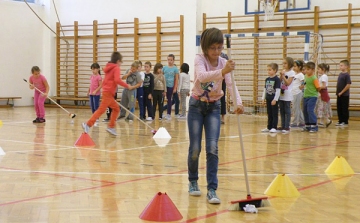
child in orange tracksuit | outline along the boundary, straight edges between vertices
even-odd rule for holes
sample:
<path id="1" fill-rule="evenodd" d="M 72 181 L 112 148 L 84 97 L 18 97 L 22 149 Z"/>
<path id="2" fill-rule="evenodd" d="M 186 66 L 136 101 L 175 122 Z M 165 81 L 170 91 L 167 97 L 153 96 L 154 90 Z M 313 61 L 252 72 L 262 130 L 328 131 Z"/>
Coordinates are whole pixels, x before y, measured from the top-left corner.
<path id="1" fill-rule="evenodd" d="M 108 125 L 107 131 L 111 134 L 116 136 L 117 135 L 115 127 L 115 122 L 120 112 L 119 106 L 114 99 L 114 95 L 118 84 L 130 90 L 135 89 L 131 86 L 130 86 L 120 79 L 120 65 L 122 61 L 122 55 L 118 52 L 113 52 L 111 56 L 111 60 L 104 69 L 105 75 L 102 87 L 102 100 L 100 106 L 87 122 L 88 123 L 81 123 L 85 133 L 88 133 L 90 129 L 94 124 L 99 117 L 106 111 L 107 107 L 111 107 L 112 111 L 109 124 Z"/>

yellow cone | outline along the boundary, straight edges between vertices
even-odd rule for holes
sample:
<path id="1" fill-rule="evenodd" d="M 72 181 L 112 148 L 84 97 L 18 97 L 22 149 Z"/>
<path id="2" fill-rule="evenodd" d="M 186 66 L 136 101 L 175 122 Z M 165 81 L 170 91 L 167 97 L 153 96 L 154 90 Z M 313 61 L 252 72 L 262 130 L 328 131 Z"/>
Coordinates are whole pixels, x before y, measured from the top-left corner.
<path id="1" fill-rule="evenodd" d="M 284 197 L 296 197 L 300 196 L 300 194 L 297 189 L 292 182 L 288 176 L 284 174 L 278 174 L 276 177 L 269 186 L 264 193 L 265 194 L 269 196 Z"/>
<path id="2" fill-rule="evenodd" d="M 325 171 L 326 174 L 341 175 L 347 175 L 354 174 L 354 172 L 353 170 L 344 157 L 340 156 L 336 156 L 332 163 L 331 163 Z"/>
<path id="3" fill-rule="evenodd" d="M 1 128 L 3 124 L 2 120 L 0 120 L 0 128 Z"/>

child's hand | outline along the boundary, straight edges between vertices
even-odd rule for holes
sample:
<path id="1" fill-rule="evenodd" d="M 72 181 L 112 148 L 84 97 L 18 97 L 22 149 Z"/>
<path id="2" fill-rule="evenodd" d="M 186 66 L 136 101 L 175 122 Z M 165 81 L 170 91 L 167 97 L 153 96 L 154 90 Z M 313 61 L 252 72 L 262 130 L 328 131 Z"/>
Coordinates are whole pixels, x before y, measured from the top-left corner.
<path id="1" fill-rule="evenodd" d="M 238 105 L 234 112 L 236 114 L 242 114 L 244 111 L 244 107 L 242 105 Z"/>
<path id="2" fill-rule="evenodd" d="M 129 86 L 128 89 L 129 90 L 133 90 L 135 88 L 133 86 Z"/>
<path id="3" fill-rule="evenodd" d="M 232 60 L 228 60 L 226 63 L 224 69 L 223 67 L 224 73 L 225 74 L 226 74 L 230 72 L 235 69 L 235 62 Z"/>
<path id="4" fill-rule="evenodd" d="M 93 90 L 92 95 L 96 95 L 96 91 L 94 91 Z"/>
<path id="5" fill-rule="evenodd" d="M 42 93 L 43 98 L 44 97 L 47 97 L 48 95 L 48 93 Z"/>
<path id="6" fill-rule="evenodd" d="M 148 96 L 149 101 L 150 100 L 152 99 L 152 95 L 150 93 Z"/>
<path id="7" fill-rule="evenodd" d="M 274 105 L 272 106 L 276 105 L 277 100 L 276 102 L 276 100 L 272 100 L 271 105 Z"/>

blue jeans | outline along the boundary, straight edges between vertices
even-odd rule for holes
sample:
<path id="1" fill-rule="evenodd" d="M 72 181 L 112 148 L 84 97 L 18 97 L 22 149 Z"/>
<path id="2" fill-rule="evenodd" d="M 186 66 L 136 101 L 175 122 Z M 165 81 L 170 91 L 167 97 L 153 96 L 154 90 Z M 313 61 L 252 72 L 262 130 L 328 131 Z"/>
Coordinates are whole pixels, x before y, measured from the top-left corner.
<path id="1" fill-rule="evenodd" d="M 188 177 L 189 181 L 198 181 L 198 176 L 199 156 L 201 151 L 202 133 L 204 127 L 205 132 L 206 154 L 206 165 L 207 171 L 206 175 L 207 179 L 207 190 L 212 189 L 216 190 L 218 186 L 218 180 L 217 176 L 218 168 L 218 141 L 220 133 L 220 109 L 221 105 L 220 101 L 212 103 L 203 102 L 195 99 L 191 96 L 189 103 L 188 120 L 187 118 L 188 123 L 189 137 L 190 141 L 188 157 Z"/>
<path id="2" fill-rule="evenodd" d="M 311 97 L 307 98 L 304 98 L 303 110 L 305 122 L 305 125 L 308 127 L 317 129 L 317 117 L 315 113 L 315 108 L 317 100 L 317 97 Z"/>
<path id="3" fill-rule="evenodd" d="M 97 110 L 99 106 L 100 96 L 101 95 L 90 95 L 90 106 L 93 114 L 96 110 Z"/>
<path id="4" fill-rule="evenodd" d="M 291 110 L 290 105 L 291 105 L 291 101 L 284 101 L 280 100 L 278 101 L 280 109 L 281 123 L 281 128 L 284 129 L 289 129 L 290 125 L 291 114 Z"/>
<path id="5" fill-rule="evenodd" d="M 179 108 L 180 102 L 179 97 L 177 92 L 173 94 L 172 95 L 173 89 L 174 88 L 169 88 L 168 86 L 167 90 L 167 94 L 166 92 L 167 98 L 167 104 L 163 107 L 163 111 L 167 110 L 167 114 L 171 114 L 171 108 L 175 103 L 175 115 L 178 115 L 179 113 Z M 171 101 L 171 106 L 167 106 L 170 104 L 169 102 Z"/>

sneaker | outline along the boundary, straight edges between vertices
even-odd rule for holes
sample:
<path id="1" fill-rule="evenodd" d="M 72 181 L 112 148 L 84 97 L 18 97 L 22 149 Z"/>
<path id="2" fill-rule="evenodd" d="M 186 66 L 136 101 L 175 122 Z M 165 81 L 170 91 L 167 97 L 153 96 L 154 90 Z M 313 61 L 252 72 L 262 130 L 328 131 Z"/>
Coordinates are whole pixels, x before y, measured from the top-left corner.
<path id="1" fill-rule="evenodd" d="M 186 119 L 186 115 L 181 115 L 177 118 L 180 119 Z M 222 120 L 222 124 L 225 124 L 223 122 Z"/>
<path id="2" fill-rule="evenodd" d="M 43 123 L 47 121 L 43 118 L 39 118 L 38 121 L 39 123 Z"/>
<path id="3" fill-rule="evenodd" d="M 307 132 L 310 131 L 310 127 L 303 127 L 301 131 L 303 132 Z"/>
<path id="4" fill-rule="evenodd" d="M 107 118 L 106 118 L 101 121 L 103 122 L 107 122 L 111 121 Z"/>
<path id="5" fill-rule="evenodd" d="M 308 132 L 313 133 L 318 132 L 318 130 L 316 129 L 310 129 L 310 131 Z"/>
<path id="6" fill-rule="evenodd" d="M 179 118 L 181 115 L 179 114 L 175 114 L 175 118 Z"/>
<path id="7" fill-rule="evenodd" d="M 326 124 L 326 128 L 327 128 L 332 124 L 332 120 L 331 120 Z"/>
<path id="8" fill-rule="evenodd" d="M 90 129 L 90 128 L 86 123 L 82 123 L 82 128 L 83 128 L 85 133 L 88 133 Z"/>
<path id="9" fill-rule="evenodd" d="M 261 132 L 269 132 L 269 129 L 267 128 L 263 129 L 262 128 Z"/>
<path id="10" fill-rule="evenodd" d="M 33 120 L 33 123 L 39 123 L 39 118 L 37 116 L 37 118 Z"/>
<path id="11" fill-rule="evenodd" d="M 162 120 L 162 118 L 159 118 L 159 120 Z"/>
<path id="12" fill-rule="evenodd" d="M 298 127 L 305 127 L 305 124 L 299 124 Z"/>
<path id="13" fill-rule="evenodd" d="M 322 123 L 318 123 L 318 126 L 320 127 L 324 127 L 326 126 Z"/>
<path id="14" fill-rule="evenodd" d="M 341 122 L 343 123 L 336 124 L 336 126 L 345 127 L 349 126 L 348 125 L 347 123 Z"/>
<path id="15" fill-rule="evenodd" d="M 209 189 L 207 195 L 208 202 L 211 204 L 220 204 L 221 202 L 219 198 L 218 198 L 214 189 Z"/>
<path id="16" fill-rule="evenodd" d="M 290 129 L 289 128 L 285 128 L 282 130 L 282 134 L 283 132 L 285 134 L 290 132 Z"/>
<path id="17" fill-rule="evenodd" d="M 115 136 L 117 136 L 116 129 L 114 128 L 109 128 L 109 126 L 106 130 L 106 131 Z"/>
<path id="18" fill-rule="evenodd" d="M 146 121 L 152 121 L 153 120 L 152 117 L 148 117 L 147 116 Z"/>
<path id="19" fill-rule="evenodd" d="M 130 124 L 134 122 L 132 121 L 134 120 L 130 119 L 128 121 Z"/>
<path id="20" fill-rule="evenodd" d="M 193 181 L 189 182 L 189 191 L 188 191 L 191 196 L 200 196 L 201 194 L 201 192 L 199 188 L 198 189 L 198 185 L 197 181 Z"/>
<path id="21" fill-rule="evenodd" d="M 277 133 L 277 130 L 274 128 L 273 128 L 268 132 L 273 133 Z"/>
<path id="22" fill-rule="evenodd" d="M 290 125 L 291 128 L 295 128 L 300 127 L 298 125 L 293 123 L 293 124 Z"/>
<path id="23" fill-rule="evenodd" d="M 168 113 L 165 117 L 166 120 L 171 120 L 171 115 L 169 114 Z"/>
<path id="24" fill-rule="evenodd" d="M 341 126 L 341 125 L 343 122 L 342 123 L 338 122 L 334 125 L 337 126 Z"/>
<path id="25" fill-rule="evenodd" d="M 141 117 L 140 120 L 143 120 L 141 121 L 147 120 L 145 118 Z"/>
<path id="26" fill-rule="evenodd" d="M 282 127 L 277 127 L 277 130 L 281 132 L 283 129 Z"/>

